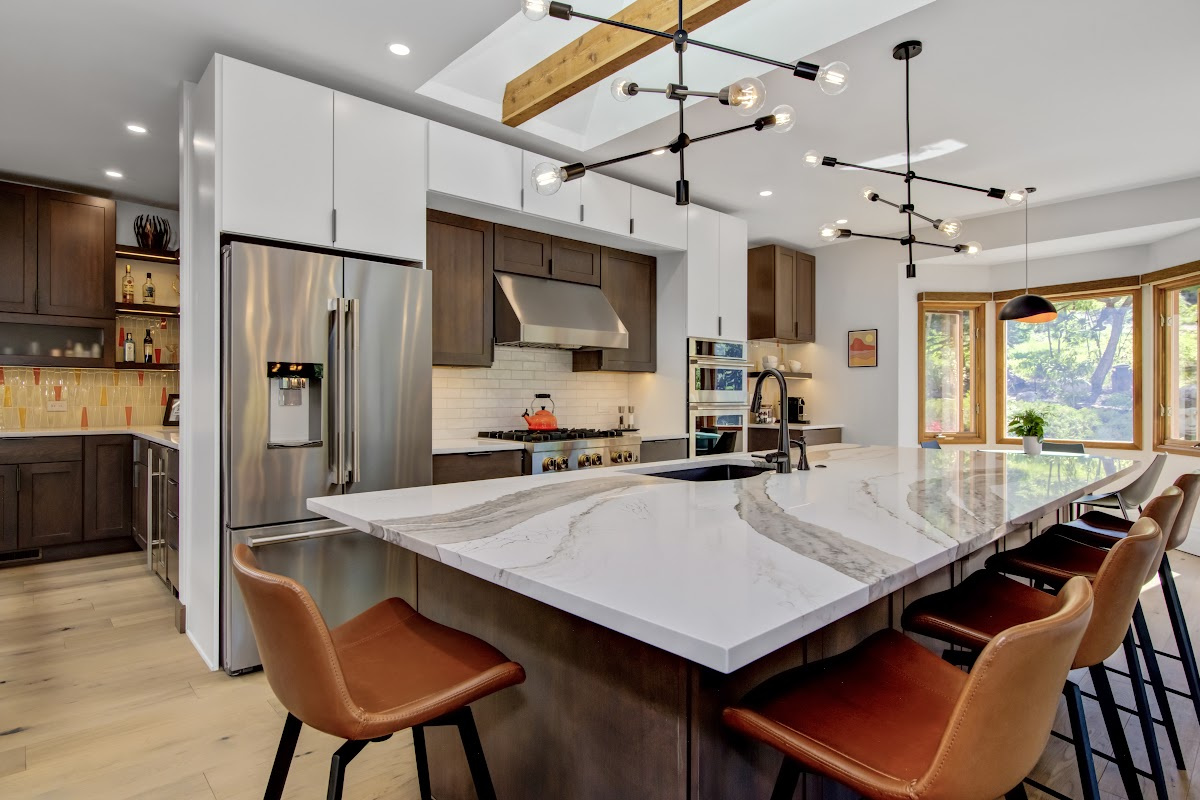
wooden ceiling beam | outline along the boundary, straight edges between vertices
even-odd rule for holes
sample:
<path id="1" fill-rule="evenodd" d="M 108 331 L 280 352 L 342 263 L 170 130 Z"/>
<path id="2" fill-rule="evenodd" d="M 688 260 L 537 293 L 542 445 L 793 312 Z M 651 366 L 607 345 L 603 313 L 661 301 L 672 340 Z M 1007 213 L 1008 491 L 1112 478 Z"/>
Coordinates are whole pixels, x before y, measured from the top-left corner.
<path id="1" fill-rule="evenodd" d="M 655 51 L 670 44 L 671 40 L 599 23 L 591 30 L 508 83 L 504 92 L 502 118 L 503 124 L 516 127 L 633 64 Z M 636 0 L 611 18 L 618 21 L 672 34 L 678 26 L 678 0 Z M 684 0 L 684 28 L 690 32 L 744 4 L 750 0 Z M 546 18 L 537 24 L 564 24 L 561 20 Z"/>

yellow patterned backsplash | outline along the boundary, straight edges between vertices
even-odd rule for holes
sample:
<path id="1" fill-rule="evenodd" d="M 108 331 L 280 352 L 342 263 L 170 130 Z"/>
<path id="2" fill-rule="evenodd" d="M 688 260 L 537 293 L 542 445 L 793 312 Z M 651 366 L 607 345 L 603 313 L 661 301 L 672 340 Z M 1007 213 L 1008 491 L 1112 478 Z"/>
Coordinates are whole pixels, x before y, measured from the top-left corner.
<path id="1" fill-rule="evenodd" d="M 161 424 L 167 395 L 179 392 L 179 372 L 61 368 L 2 367 L 0 373 L 0 430 L 55 429 L 85 429 L 91 427 L 153 426 Z M 67 411 L 49 411 L 48 403 L 65 400 Z"/>

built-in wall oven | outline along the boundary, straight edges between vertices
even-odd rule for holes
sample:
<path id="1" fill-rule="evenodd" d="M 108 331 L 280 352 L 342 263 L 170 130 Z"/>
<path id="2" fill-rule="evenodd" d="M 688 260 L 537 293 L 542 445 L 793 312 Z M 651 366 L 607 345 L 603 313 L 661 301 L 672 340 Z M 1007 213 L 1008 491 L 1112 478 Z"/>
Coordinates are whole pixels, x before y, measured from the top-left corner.
<path id="1" fill-rule="evenodd" d="M 747 343 L 742 341 L 690 338 L 688 344 L 689 395 L 689 456 L 696 456 L 746 452 L 746 430 L 749 414 L 748 385 L 750 364 L 747 360 Z"/>

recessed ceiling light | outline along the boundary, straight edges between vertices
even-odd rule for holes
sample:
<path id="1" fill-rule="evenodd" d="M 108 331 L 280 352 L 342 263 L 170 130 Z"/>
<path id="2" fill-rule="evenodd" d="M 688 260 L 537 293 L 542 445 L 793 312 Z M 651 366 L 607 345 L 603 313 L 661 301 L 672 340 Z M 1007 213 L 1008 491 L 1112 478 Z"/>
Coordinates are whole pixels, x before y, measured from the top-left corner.
<path id="1" fill-rule="evenodd" d="M 127 130 L 133 133 L 138 134 L 143 134 L 147 133 L 147 128 L 141 125 L 132 123 L 126 125 Z"/>
<path id="2" fill-rule="evenodd" d="M 123 173 L 116 170 L 106 170 L 105 172 L 106 176 L 116 179 L 120 179 L 124 177 Z"/>
<path id="3" fill-rule="evenodd" d="M 839 219 L 838 221 L 837 219 L 835 224 L 841 225 L 848 224 L 848 220 L 846 219 Z"/>
<path id="4" fill-rule="evenodd" d="M 657 156 L 661 156 L 667 152 L 667 148 L 660 148 L 652 151 L 652 155 Z"/>
<path id="5" fill-rule="evenodd" d="M 761 197 L 769 197 L 773 195 L 773 191 L 769 190 L 764 190 L 759 193 Z"/>
<path id="6" fill-rule="evenodd" d="M 391 53 L 398 56 L 404 56 L 410 54 L 411 51 L 409 47 L 403 44 L 397 43 L 391 43 L 388 48 Z"/>

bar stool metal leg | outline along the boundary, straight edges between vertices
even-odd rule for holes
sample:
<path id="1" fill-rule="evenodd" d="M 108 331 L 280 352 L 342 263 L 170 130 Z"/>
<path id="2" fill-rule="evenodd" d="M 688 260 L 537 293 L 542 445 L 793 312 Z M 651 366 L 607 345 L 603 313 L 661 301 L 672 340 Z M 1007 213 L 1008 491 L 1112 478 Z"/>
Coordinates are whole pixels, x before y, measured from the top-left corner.
<path id="1" fill-rule="evenodd" d="M 413 726 L 412 733 L 414 752 L 417 770 L 419 790 L 421 800 L 432 800 L 432 796 L 428 764 L 427 752 L 423 726 Z"/>
<path id="2" fill-rule="evenodd" d="M 1028 800 L 1027 792 L 1023 784 L 1019 784 L 1018 786 L 1006 793 L 1005 800 Z"/>
<path id="3" fill-rule="evenodd" d="M 456 722 L 459 732 L 475 787 L 478 800 L 496 800 L 496 794 L 492 783 L 481 743 L 471 710 L 468 706 L 460 711 Z"/>
<path id="4" fill-rule="evenodd" d="M 1188 627 L 1180 601 L 1178 592 L 1168 557 L 1165 553 L 1159 568 L 1160 582 L 1174 634 L 1181 662 L 1188 684 L 1197 719 L 1200 720 L 1200 677 Z"/>
<path id="5" fill-rule="evenodd" d="M 302 725 L 301 721 L 292 714 L 288 713 L 264 796 L 264 800 L 281 800 Z"/>
<path id="6" fill-rule="evenodd" d="M 1128 800 L 1143 800 L 1138 774 L 1134 765 L 1131 754 L 1106 669 L 1102 663 L 1089 668 L 1089 673 L 1092 679 L 1115 759 Z"/>
<path id="7" fill-rule="evenodd" d="M 1186 766 L 1167 691 L 1153 643 L 1140 601 L 1135 606 L 1133 621 L 1136 637 L 1142 651 L 1150 684 L 1154 692 L 1163 726 L 1165 728 L 1177 769 L 1184 770 Z"/>
<path id="8" fill-rule="evenodd" d="M 1100 794 L 1091 745 L 1083 704 L 1083 699 L 1079 686 L 1071 681 L 1066 681 L 1063 692 L 1066 701 L 1082 788 L 1085 800 L 1100 800 Z"/>
<path id="9" fill-rule="evenodd" d="M 1157 741 L 1155 726 L 1149 704 L 1140 662 L 1133 642 L 1132 628 L 1126 635 L 1123 645 L 1124 652 L 1129 669 L 1135 703 L 1156 790 L 1159 800 L 1169 800 L 1169 794 Z"/>
<path id="10" fill-rule="evenodd" d="M 345 770 L 348 765 L 366 746 L 371 740 L 348 740 L 332 755 L 327 800 L 342 800 Z"/>
<path id="11" fill-rule="evenodd" d="M 770 800 L 793 800 L 802 773 L 801 764 L 785 756 L 782 763 Z"/>

